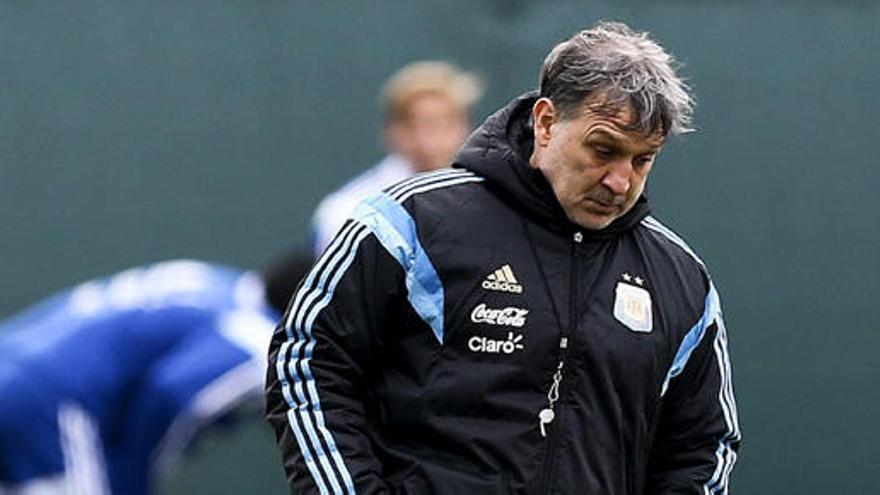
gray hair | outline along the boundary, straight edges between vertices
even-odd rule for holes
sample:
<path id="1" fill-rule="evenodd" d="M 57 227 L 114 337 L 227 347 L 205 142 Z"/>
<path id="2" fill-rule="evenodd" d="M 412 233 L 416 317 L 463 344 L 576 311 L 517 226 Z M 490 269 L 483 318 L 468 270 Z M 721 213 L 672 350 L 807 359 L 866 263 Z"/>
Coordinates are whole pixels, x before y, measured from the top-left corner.
<path id="1" fill-rule="evenodd" d="M 568 119 L 580 114 L 586 101 L 592 111 L 602 111 L 615 115 L 628 104 L 634 113 L 634 128 L 642 131 L 680 134 L 692 131 L 691 125 L 694 102 L 690 87 L 676 73 L 677 61 L 650 37 L 647 32 L 637 33 L 622 23 L 602 21 L 595 28 L 582 31 L 554 47 L 544 61 L 540 79 L 540 95 L 549 98 L 559 110 L 561 119 Z"/>

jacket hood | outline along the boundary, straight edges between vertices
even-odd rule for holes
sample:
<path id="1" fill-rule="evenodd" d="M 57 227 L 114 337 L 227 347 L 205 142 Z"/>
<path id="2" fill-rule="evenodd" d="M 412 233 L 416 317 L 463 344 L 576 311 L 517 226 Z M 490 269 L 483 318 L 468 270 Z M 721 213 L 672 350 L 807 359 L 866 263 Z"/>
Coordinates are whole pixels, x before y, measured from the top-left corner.
<path id="1" fill-rule="evenodd" d="M 453 166 L 470 170 L 484 177 L 488 186 L 504 199 L 533 219 L 557 231 L 566 232 L 581 231 L 587 236 L 599 238 L 613 237 L 637 224 L 650 213 L 647 197 L 643 194 L 630 211 L 601 230 L 584 229 L 570 221 L 556 198 L 551 186 L 540 170 L 532 167 L 529 162 L 533 147 L 533 134 L 530 120 L 531 110 L 537 98 L 537 91 L 532 91 L 516 98 L 488 118 L 467 140 L 459 152 Z"/>

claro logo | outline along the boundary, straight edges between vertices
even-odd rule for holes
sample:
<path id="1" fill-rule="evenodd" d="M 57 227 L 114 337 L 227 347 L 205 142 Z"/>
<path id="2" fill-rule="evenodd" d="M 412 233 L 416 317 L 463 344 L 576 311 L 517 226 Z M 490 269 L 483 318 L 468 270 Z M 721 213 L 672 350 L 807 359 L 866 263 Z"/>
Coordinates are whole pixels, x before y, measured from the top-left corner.
<path id="1" fill-rule="evenodd" d="M 501 340 L 491 339 L 486 337 L 476 336 L 471 337 L 468 342 L 469 349 L 474 352 L 493 354 L 503 353 L 504 354 L 511 354 L 524 348 L 522 343 L 523 335 L 516 335 L 515 337 L 513 332 L 509 332 L 507 340 Z"/>
<path id="2" fill-rule="evenodd" d="M 487 308 L 485 303 L 481 303 L 472 310 L 471 317 L 472 322 L 477 323 L 484 323 L 499 326 L 508 326 L 518 328 L 524 327 L 526 321 L 526 316 L 529 312 L 528 310 L 514 307 L 508 307 L 501 309 L 497 309 Z"/>

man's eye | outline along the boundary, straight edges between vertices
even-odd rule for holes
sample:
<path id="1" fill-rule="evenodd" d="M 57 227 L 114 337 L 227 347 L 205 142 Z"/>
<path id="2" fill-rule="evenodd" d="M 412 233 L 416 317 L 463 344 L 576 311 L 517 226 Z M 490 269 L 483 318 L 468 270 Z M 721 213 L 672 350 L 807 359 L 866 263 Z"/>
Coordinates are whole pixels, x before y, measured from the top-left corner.
<path id="1" fill-rule="evenodd" d="M 609 148 L 604 147 L 600 146 L 595 146 L 594 149 L 598 157 L 605 159 L 613 157 L 613 151 Z"/>
<path id="2" fill-rule="evenodd" d="M 635 160 L 635 166 L 639 167 L 644 166 L 649 164 L 653 161 L 654 157 L 652 156 L 646 156 L 644 157 L 640 157 Z"/>

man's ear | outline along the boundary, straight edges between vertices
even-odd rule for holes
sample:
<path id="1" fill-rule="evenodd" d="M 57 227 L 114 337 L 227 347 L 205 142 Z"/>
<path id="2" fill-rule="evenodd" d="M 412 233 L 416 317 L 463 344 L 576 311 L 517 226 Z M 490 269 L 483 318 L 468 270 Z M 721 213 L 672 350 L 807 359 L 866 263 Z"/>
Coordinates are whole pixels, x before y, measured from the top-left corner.
<path id="1" fill-rule="evenodd" d="M 554 104 L 549 98 L 543 97 L 537 100 L 533 106 L 532 113 L 534 140 L 535 147 L 546 147 L 550 140 L 553 131 L 552 127 L 558 120 L 558 114 Z"/>

